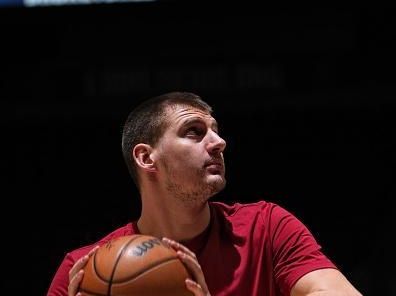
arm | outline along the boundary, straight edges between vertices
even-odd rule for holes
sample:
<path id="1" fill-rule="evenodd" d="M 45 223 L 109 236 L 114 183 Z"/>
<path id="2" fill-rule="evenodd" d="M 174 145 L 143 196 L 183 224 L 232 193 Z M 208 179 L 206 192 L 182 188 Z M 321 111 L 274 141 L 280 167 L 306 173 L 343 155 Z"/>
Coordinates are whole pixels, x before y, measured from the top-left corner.
<path id="1" fill-rule="evenodd" d="M 92 255 L 96 251 L 97 247 L 95 247 L 87 255 L 83 255 L 79 260 L 75 260 L 74 256 L 69 253 L 64 259 L 62 263 L 58 269 L 55 275 L 47 292 L 47 296 L 75 296 L 77 292 L 80 283 L 83 277 L 83 272 L 82 270 L 88 260 L 88 257 Z"/>
<path id="2" fill-rule="evenodd" d="M 271 219 L 266 223 L 269 225 L 272 236 L 272 246 L 275 280 L 281 291 L 284 295 L 299 296 L 361 296 L 361 295 L 322 251 L 320 246 L 316 241 L 312 234 L 304 224 L 292 214 L 281 207 L 277 206 L 273 208 Z"/>
<path id="3" fill-rule="evenodd" d="M 321 269 L 310 272 L 299 279 L 293 287 L 290 294 L 292 296 L 362 296 L 345 277 L 341 272 L 336 269 L 331 269 Z"/>

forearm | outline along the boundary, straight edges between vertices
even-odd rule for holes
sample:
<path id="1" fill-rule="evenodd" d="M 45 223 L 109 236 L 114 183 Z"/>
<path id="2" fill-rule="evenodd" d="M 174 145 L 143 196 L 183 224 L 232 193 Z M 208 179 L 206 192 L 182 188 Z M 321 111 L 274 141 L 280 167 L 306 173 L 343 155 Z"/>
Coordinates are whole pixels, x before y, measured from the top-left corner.
<path id="1" fill-rule="evenodd" d="M 342 273 L 335 269 L 323 269 L 311 272 L 305 275 L 299 280 L 297 282 L 291 291 L 291 296 L 363 296 L 345 277 Z"/>
<path id="2" fill-rule="evenodd" d="M 314 292 L 311 293 L 305 295 L 307 296 L 362 296 L 362 294 L 357 291 L 346 292 L 330 291 L 318 291 Z"/>

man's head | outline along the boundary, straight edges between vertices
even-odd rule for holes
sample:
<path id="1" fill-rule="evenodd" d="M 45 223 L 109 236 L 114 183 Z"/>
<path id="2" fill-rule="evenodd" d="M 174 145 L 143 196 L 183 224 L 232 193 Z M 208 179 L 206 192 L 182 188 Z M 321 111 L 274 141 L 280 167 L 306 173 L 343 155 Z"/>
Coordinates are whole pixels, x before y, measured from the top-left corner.
<path id="1" fill-rule="evenodd" d="M 217 134 L 217 125 L 211 115 L 213 109 L 198 96 L 194 94 L 185 92 L 171 92 L 145 101 L 132 111 L 128 117 L 124 126 L 122 142 L 122 146 L 123 154 L 129 170 L 136 184 L 139 188 L 139 178 L 136 160 L 138 152 L 137 151 L 143 144 L 148 147 L 157 148 L 161 141 L 160 141 L 169 128 L 175 133 L 169 133 L 170 136 L 165 143 L 169 143 L 169 139 L 175 143 L 173 147 L 170 151 L 165 151 L 164 145 L 157 149 L 158 160 L 159 166 L 163 165 L 163 171 L 169 171 L 169 175 L 177 174 L 178 167 L 172 167 L 173 163 L 177 163 L 177 159 L 181 160 L 177 154 L 173 155 L 173 159 L 167 159 L 172 153 L 177 151 L 178 148 L 183 149 L 183 142 L 177 144 L 177 140 L 183 138 L 176 133 L 182 132 L 175 129 L 182 129 L 175 122 L 182 122 L 189 117 L 203 121 L 205 127 L 202 127 L 202 123 L 192 124 L 193 128 L 197 128 L 202 129 L 201 133 L 207 133 L 205 145 L 211 145 L 207 150 L 204 166 L 211 162 L 220 162 L 223 170 L 222 176 L 224 179 L 224 164 L 222 156 L 222 152 L 225 147 L 225 142 Z M 192 146 L 186 146 L 185 150 L 179 150 L 179 154 L 187 154 L 191 151 L 197 151 L 194 153 L 206 154 L 201 151 L 200 152 Z M 181 111 L 183 121 L 178 120 L 178 115 Z M 212 121 L 215 125 L 215 132 L 212 131 Z M 201 139 L 203 143 L 205 135 L 201 135 Z M 186 110 L 192 111 L 183 116 Z M 190 158 L 196 157 L 190 154 Z M 193 144 L 198 141 L 194 139 Z M 163 151 L 162 157 L 160 151 Z M 192 138 L 188 135 L 188 139 Z"/>

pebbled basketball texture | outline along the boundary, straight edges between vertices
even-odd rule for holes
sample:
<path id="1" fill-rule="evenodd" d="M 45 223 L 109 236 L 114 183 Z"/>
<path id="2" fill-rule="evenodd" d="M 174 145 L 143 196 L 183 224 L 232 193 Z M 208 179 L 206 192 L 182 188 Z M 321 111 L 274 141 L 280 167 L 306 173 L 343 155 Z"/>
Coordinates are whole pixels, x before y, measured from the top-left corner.
<path id="1" fill-rule="evenodd" d="M 120 237 L 112 240 L 101 246 L 89 259 L 84 269 L 84 276 L 80 286 L 79 292 L 84 296 L 156 296 L 160 295 L 167 296 L 192 296 L 193 294 L 185 287 L 185 279 L 189 277 L 189 273 L 183 264 L 178 258 L 176 252 L 171 248 L 162 243 L 160 239 L 151 236 L 143 235 L 131 235 Z"/>

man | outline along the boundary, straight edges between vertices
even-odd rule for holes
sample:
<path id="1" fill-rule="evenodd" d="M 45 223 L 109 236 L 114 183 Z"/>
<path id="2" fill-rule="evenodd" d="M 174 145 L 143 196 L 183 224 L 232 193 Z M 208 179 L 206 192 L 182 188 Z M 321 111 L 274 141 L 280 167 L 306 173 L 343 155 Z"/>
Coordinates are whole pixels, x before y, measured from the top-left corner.
<path id="1" fill-rule="evenodd" d="M 149 100 L 140 105 L 129 116 L 124 127 L 122 143 L 123 153 L 129 170 L 138 187 L 142 202 L 141 216 L 138 220 L 114 231 L 96 244 L 78 249 L 68 253 L 54 277 L 48 295 L 76 295 L 83 275 L 83 267 L 96 248 L 111 239 L 122 235 L 145 234 L 160 237 L 178 252 L 180 258 L 191 272 L 193 278 L 186 280 L 186 286 L 195 296 L 220 295 L 290 295 L 294 296 L 307 295 L 347 295 L 352 296 L 361 295 L 323 253 L 308 229 L 295 217 L 277 205 L 264 201 L 256 203 L 227 205 L 219 202 L 208 202 L 209 198 L 223 189 L 226 183 L 223 153 L 227 143 L 220 137 L 216 121 L 212 116 L 212 108 L 193 93 L 172 92 Z"/>

